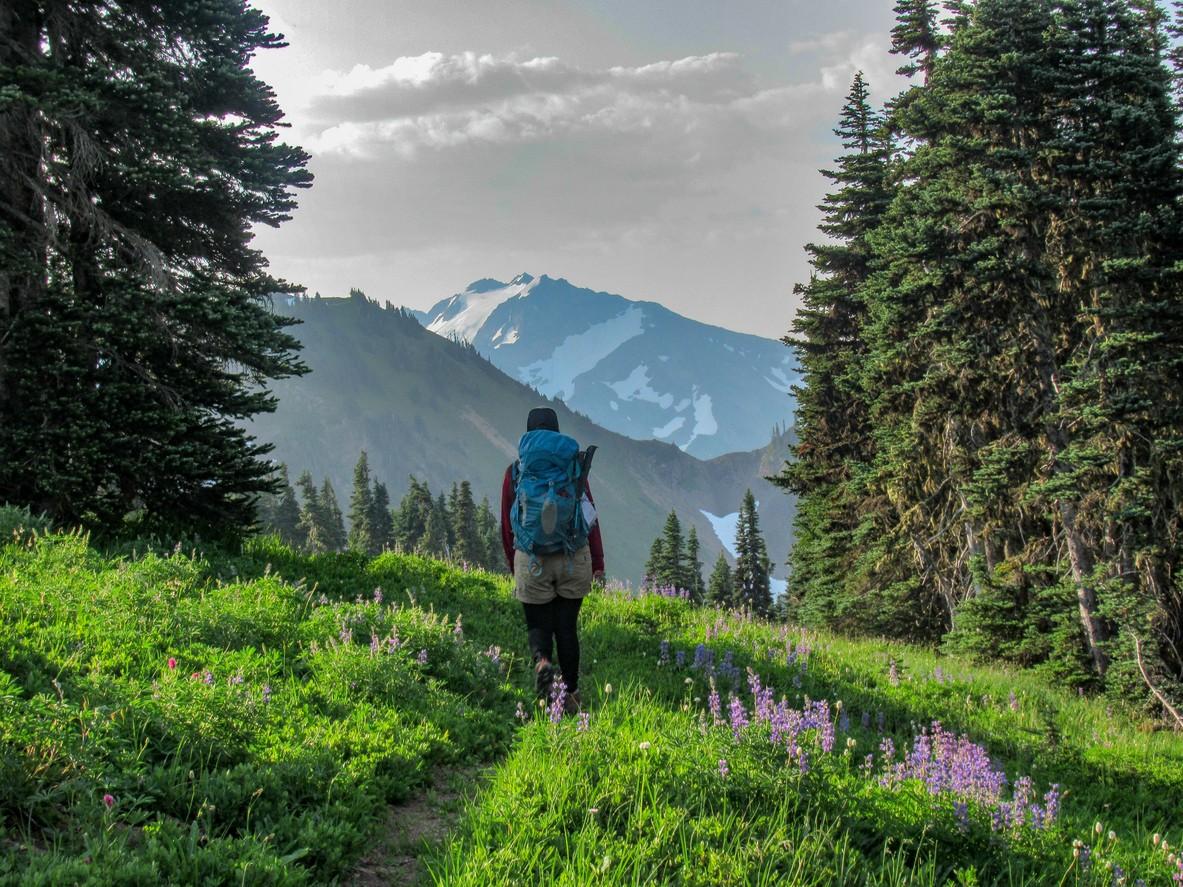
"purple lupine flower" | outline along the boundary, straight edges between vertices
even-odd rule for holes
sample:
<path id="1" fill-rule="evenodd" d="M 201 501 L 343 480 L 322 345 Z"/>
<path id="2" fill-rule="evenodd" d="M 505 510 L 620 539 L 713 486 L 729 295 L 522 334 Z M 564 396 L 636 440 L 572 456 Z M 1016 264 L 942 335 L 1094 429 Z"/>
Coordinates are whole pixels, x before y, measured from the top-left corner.
<path id="1" fill-rule="evenodd" d="M 850 729 L 850 720 L 847 713 L 844 709 L 839 717 L 838 726 L 838 730 L 843 733 L 848 733 Z"/>
<path id="2" fill-rule="evenodd" d="M 670 660 L 670 645 L 668 640 L 661 640 L 659 649 L 658 666 L 664 666 L 669 664 Z"/>
<path id="3" fill-rule="evenodd" d="M 272 690 L 269 684 L 263 685 L 261 696 L 262 694 L 262 701 L 265 703 L 269 703 L 271 699 Z"/>
<path id="4" fill-rule="evenodd" d="M 864 710 L 861 714 L 860 720 L 862 729 L 866 730 L 870 730 L 871 718 L 870 713 Z"/>
<path id="5" fill-rule="evenodd" d="M 370 654 L 375 655 L 380 651 L 380 642 L 376 633 L 371 633 L 370 650 Z"/>
<path id="6" fill-rule="evenodd" d="M 518 700 L 514 717 L 523 722 L 527 719 L 527 713 L 524 708 L 522 702 Z"/>
<path id="7" fill-rule="evenodd" d="M 1115 887 L 1119 887 L 1125 883 L 1126 875 L 1120 864 L 1113 863 L 1112 883 Z"/>
<path id="8" fill-rule="evenodd" d="M 1020 708 L 1019 702 L 1014 690 L 1012 689 L 1009 694 L 1008 701 L 1009 708 L 1013 712 L 1018 712 Z"/>
<path id="9" fill-rule="evenodd" d="M 686 662 L 686 655 L 684 650 L 677 650 L 675 656 L 675 663 L 678 668 L 684 667 Z"/>
<path id="10" fill-rule="evenodd" d="M 734 739 L 738 741 L 741 732 L 749 723 L 747 713 L 742 701 L 735 695 L 731 693 L 729 708 L 729 717 Z"/>
<path id="11" fill-rule="evenodd" d="M 492 644 L 483 654 L 495 665 L 499 665 L 501 658 L 501 647 Z"/>
<path id="12" fill-rule="evenodd" d="M 717 725 L 722 722 L 721 709 L 721 700 L 713 676 L 710 679 L 710 693 L 708 697 L 708 705 L 712 718 L 713 724 Z"/>
<path id="13" fill-rule="evenodd" d="M 558 723 L 561 719 L 564 712 L 567 693 L 565 681 L 559 680 L 552 683 L 550 694 L 550 703 L 548 707 L 548 712 L 549 718 L 552 723 Z"/>
<path id="14" fill-rule="evenodd" d="M 373 594 L 373 600 L 375 604 L 381 605 L 383 600 L 383 593 L 381 587 L 375 587 Z"/>
<path id="15" fill-rule="evenodd" d="M 453 637 L 458 642 L 462 642 L 464 637 L 462 623 L 462 618 L 460 614 L 458 614 L 455 621 L 453 629 Z"/>
<path id="16" fill-rule="evenodd" d="M 861 769 L 862 775 L 864 779 L 869 779 L 873 769 L 874 757 L 873 753 L 868 753 L 865 757 Z"/>
<path id="17" fill-rule="evenodd" d="M 211 686 L 214 684 L 214 676 L 211 671 L 206 670 L 203 675 L 203 680 L 206 685 Z"/>
<path id="18" fill-rule="evenodd" d="M 1053 784 L 1044 796 L 1045 816 L 1045 820 L 1050 824 L 1058 819 L 1060 806 L 1060 788 L 1059 784 Z"/>
<path id="19" fill-rule="evenodd" d="M 876 718 L 878 731 L 882 732 L 885 728 L 886 719 L 884 711 L 879 711 Z"/>
<path id="20" fill-rule="evenodd" d="M 719 759 L 718 764 L 719 773 L 722 778 L 727 778 L 730 772 L 728 763 L 726 759 Z"/>
<path id="21" fill-rule="evenodd" d="M 589 728 L 590 716 L 590 712 L 579 712 L 577 731 L 580 732 L 587 732 Z"/>
<path id="22" fill-rule="evenodd" d="M 419 665 L 423 666 L 427 665 L 428 661 L 428 654 L 426 649 L 421 649 L 417 655 L 416 660 Z"/>
<path id="23" fill-rule="evenodd" d="M 343 644 L 350 644 L 352 641 L 352 629 L 345 623 L 343 623 L 339 632 L 339 641 Z"/>

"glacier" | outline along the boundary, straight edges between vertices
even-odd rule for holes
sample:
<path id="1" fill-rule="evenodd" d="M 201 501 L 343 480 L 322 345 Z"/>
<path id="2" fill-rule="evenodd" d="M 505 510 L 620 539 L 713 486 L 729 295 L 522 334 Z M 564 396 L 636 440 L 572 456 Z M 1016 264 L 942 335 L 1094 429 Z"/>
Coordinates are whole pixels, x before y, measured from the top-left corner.
<path id="1" fill-rule="evenodd" d="M 574 395 L 574 379 L 593 368 L 623 344 L 643 333 L 644 311 L 634 304 L 612 319 L 593 325 L 581 333 L 567 336 L 549 357 L 519 368 L 518 380 L 535 388 L 545 397 L 555 397 L 567 401 Z"/>

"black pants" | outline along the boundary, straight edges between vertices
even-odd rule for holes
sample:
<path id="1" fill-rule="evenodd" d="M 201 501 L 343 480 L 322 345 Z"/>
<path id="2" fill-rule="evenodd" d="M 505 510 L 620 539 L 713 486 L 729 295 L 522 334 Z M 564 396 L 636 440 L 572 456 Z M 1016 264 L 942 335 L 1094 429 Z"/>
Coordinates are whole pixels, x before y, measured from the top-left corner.
<path id="1" fill-rule="evenodd" d="M 582 599 L 570 599 L 557 596 L 551 601 L 544 604 L 523 603 L 529 646 L 534 663 L 543 658 L 553 662 L 553 649 L 557 645 L 558 657 L 563 679 L 569 693 L 577 690 L 580 653 L 577 625 Z"/>

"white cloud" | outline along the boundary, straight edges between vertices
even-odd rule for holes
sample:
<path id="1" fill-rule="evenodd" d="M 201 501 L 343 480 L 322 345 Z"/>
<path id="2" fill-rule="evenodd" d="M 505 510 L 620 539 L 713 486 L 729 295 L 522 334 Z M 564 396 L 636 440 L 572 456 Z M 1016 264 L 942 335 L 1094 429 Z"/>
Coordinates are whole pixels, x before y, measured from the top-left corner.
<path id="1" fill-rule="evenodd" d="M 319 94 L 312 100 L 312 115 L 322 123 L 307 141 L 311 151 L 374 158 L 388 151 L 405 159 L 424 149 L 448 149 L 474 143 L 521 144 L 600 134 L 674 136 L 686 146 L 669 159 L 695 165 L 701 161 L 719 127 L 751 126 L 759 115 L 748 112 L 751 98 L 760 94 L 735 53 L 720 52 L 630 67 L 580 69 L 553 57 L 521 58 L 469 52 L 451 55 L 432 52 L 413 57 L 403 57 L 380 69 L 361 64 L 346 72 L 327 71 L 318 78 Z"/>

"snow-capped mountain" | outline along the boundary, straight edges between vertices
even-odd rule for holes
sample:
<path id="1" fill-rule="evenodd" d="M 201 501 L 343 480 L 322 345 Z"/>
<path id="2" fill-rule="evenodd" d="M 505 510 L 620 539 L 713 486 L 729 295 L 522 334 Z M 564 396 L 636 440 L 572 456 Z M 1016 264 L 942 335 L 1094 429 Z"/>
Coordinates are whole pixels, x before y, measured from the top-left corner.
<path id="1" fill-rule="evenodd" d="M 779 341 L 738 333 L 685 318 L 655 302 L 638 301 L 574 286 L 565 279 L 521 274 L 508 283 L 485 278 L 417 315 L 426 328 L 443 336 L 467 341 L 502 371 L 548 396 L 560 399 L 601 426 L 633 438 L 665 440 L 702 459 L 767 445 L 774 426 L 791 422 L 793 405 L 789 387 L 797 381 L 791 352 Z"/>

